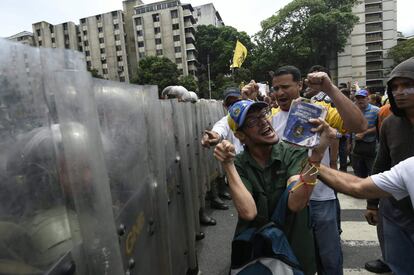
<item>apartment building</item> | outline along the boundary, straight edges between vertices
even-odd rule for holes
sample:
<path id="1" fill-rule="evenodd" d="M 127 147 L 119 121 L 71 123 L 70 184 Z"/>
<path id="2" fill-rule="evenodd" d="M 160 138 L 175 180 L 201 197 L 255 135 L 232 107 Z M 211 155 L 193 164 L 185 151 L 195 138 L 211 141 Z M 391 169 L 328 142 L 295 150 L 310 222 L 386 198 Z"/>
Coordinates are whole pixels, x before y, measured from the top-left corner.
<path id="1" fill-rule="evenodd" d="M 129 74 L 127 64 L 126 37 L 124 22 L 124 13 L 120 10 L 110 12 L 80 19 L 79 30 L 79 49 L 85 53 L 86 63 L 88 70 L 96 70 L 99 75 L 106 79 L 115 80 L 123 82 L 129 82 Z"/>
<path id="2" fill-rule="evenodd" d="M 7 39 L 12 41 L 21 43 L 26 45 L 33 46 L 34 46 L 34 38 L 33 33 L 25 31 L 21 32 L 6 38 Z"/>
<path id="3" fill-rule="evenodd" d="M 32 26 L 34 37 L 34 45 L 38 47 L 57 48 L 63 48 L 75 50 L 78 50 L 78 46 L 77 27 L 75 23 L 71 22 L 66 22 L 61 24 L 55 25 L 49 23 L 44 21 L 32 24 Z"/>
<path id="4" fill-rule="evenodd" d="M 354 28 L 346 46 L 344 52 L 338 54 L 338 83 L 342 83 L 358 81 L 360 86 L 365 86 L 374 91 L 383 92 L 386 84 L 386 80 L 394 61 L 387 56 L 388 50 L 397 44 L 398 37 L 397 26 L 397 9 L 396 0 L 364 0 L 353 8 L 353 13 L 359 17 L 359 21 Z"/>
<path id="5" fill-rule="evenodd" d="M 160 56 L 169 58 L 172 62 L 176 63 L 179 70 L 185 76 L 189 74 L 195 75 L 196 70 L 196 50 L 194 45 L 195 39 L 194 35 L 195 31 L 195 19 L 193 15 L 194 9 L 190 4 L 181 4 L 181 2 L 176 0 L 169 0 L 148 4 L 140 4 L 134 7 L 134 14 L 132 17 L 132 32 L 127 34 L 128 37 L 134 36 L 136 61 L 137 65 L 141 59 L 147 56 Z M 130 58 L 132 64 L 135 61 Z"/>
<path id="6" fill-rule="evenodd" d="M 212 3 L 202 5 L 194 7 L 194 11 L 193 15 L 196 20 L 196 25 L 212 25 L 218 27 L 224 26 L 224 23 L 218 11 L 217 11 Z"/>

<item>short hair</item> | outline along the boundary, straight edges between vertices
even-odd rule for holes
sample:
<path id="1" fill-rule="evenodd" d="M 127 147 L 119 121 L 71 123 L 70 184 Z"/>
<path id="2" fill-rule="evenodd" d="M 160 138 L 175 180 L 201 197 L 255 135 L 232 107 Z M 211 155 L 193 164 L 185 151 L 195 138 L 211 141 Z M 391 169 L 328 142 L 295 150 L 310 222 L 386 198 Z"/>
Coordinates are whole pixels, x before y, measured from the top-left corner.
<path id="1" fill-rule="evenodd" d="M 295 82 L 297 82 L 301 81 L 301 74 L 300 70 L 296 67 L 295 66 L 287 65 L 288 66 L 283 66 L 279 68 L 274 72 L 273 77 L 273 78 L 278 76 L 290 74 Z"/>
<path id="2" fill-rule="evenodd" d="M 327 74 L 331 80 L 331 76 L 329 71 L 326 67 L 319 65 L 315 65 L 313 66 L 309 69 L 308 73 L 319 72 L 323 72 L 327 73 Z"/>

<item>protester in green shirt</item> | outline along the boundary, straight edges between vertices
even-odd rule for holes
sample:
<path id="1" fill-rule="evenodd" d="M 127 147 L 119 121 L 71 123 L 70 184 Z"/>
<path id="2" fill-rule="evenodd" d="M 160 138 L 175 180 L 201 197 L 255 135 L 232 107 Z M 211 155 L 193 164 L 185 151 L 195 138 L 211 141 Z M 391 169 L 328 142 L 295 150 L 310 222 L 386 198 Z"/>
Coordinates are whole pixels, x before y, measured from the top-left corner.
<path id="1" fill-rule="evenodd" d="M 314 131 L 321 132 L 321 141 L 319 146 L 313 149 L 309 158 L 307 149 L 289 145 L 280 141 L 271 124 L 270 117 L 270 109 L 266 103 L 243 100 L 234 104 L 229 110 L 229 124 L 235 135 L 245 146 L 245 151 L 235 157 L 234 147 L 230 142 L 225 140 L 216 146 L 214 155 L 222 164 L 227 176 L 234 204 L 238 212 L 239 218 L 236 230 L 236 235 L 248 228 L 261 226 L 267 223 L 280 197 L 289 182 L 295 185 L 289 195 L 287 223 L 284 231 L 305 274 L 312 274 L 316 273 L 315 252 L 307 205 L 315 183 L 320 162 L 331 138 L 335 138 L 335 132 L 323 119 L 311 120 L 315 125 Z"/>

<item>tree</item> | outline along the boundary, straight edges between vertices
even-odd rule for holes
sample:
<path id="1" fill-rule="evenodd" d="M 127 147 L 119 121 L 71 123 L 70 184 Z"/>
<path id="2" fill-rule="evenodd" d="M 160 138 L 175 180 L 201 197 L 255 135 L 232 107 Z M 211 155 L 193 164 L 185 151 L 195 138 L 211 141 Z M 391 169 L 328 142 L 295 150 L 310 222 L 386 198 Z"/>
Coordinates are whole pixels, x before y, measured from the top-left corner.
<path id="1" fill-rule="evenodd" d="M 197 92 L 198 90 L 198 85 L 197 81 L 194 76 L 190 75 L 186 76 L 183 76 L 179 77 L 178 84 L 184 87 L 189 91 L 192 91 Z"/>
<path id="2" fill-rule="evenodd" d="M 101 79 L 105 79 L 104 78 L 103 76 L 99 74 L 97 69 L 92 69 L 88 68 L 88 71 L 91 73 L 92 77 Z"/>
<path id="3" fill-rule="evenodd" d="M 289 64 L 294 65 L 303 71 L 307 71 L 312 65 L 319 64 L 328 67 L 330 59 L 336 58 L 337 53 L 343 51 L 348 37 L 359 18 L 352 13 L 352 7 L 358 0 L 294 0 L 287 5 L 272 16 L 261 23 L 262 29 L 255 37 L 257 47 L 254 52 L 252 68 L 254 77 L 267 77 L 267 71 L 274 69 L 280 66 Z"/>
<path id="4" fill-rule="evenodd" d="M 164 57 L 149 56 L 140 60 L 136 74 L 132 77 L 131 83 L 143 85 L 158 85 L 159 96 L 165 87 L 173 85 L 177 85 L 178 81 L 179 72 L 175 63 Z"/>
<path id="5" fill-rule="evenodd" d="M 388 53 L 389 56 L 394 60 L 395 64 L 396 65 L 412 57 L 414 57 L 414 39 L 410 39 L 399 43 L 395 46 L 390 49 Z"/>
<path id="6" fill-rule="evenodd" d="M 231 77 L 230 64 L 233 56 L 233 52 L 238 39 L 248 50 L 248 55 L 243 65 L 244 68 L 249 68 L 251 62 L 250 59 L 250 54 L 254 46 L 246 32 L 239 32 L 234 28 L 230 26 L 216 27 L 212 25 L 199 25 L 195 34 L 196 41 L 195 44 L 198 52 L 197 59 L 199 63 L 197 74 L 199 81 L 200 91 L 200 95 L 204 97 L 208 97 L 208 62 L 210 65 L 210 76 L 212 89 L 217 90 L 212 92 L 214 98 L 221 94 L 227 84 L 235 82 Z"/>

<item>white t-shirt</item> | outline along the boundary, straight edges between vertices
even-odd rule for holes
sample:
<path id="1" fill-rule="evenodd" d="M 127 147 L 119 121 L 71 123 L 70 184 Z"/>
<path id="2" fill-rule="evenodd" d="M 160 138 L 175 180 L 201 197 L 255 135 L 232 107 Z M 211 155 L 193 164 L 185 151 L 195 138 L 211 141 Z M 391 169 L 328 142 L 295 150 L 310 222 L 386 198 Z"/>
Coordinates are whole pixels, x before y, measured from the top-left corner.
<path id="1" fill-rule="evenodd" d="M 314 188 L 310 199 L 316 201 L 324 201 L 336 199 L 334 191 L 329 187 L 319 180 L 317 179 L 318 183 Z M 289 112 L 281 110 L 272 116 L 272 125 L 281 140 L 283 133 L 285 129 Z M 329 167 L 330 161 L 329 148 L 325 152 L 321 163 Z"/>
<path id="2" fill-rule="evenodd" d="M 242 145 L 239 140 L 235 137 L 233 131 L 230 129 L 227 118 L 227 114 L 213 125 L 212 131 L 213 131 L 219 134 L 222 138 L 223 139 L 225 139 L 229 141 L 235 146 L 236 154 L 238 154 L 244 150 L 243 146 Z"/>
<path id="3" fill-rule="evenodd" d="M 410 157 L 393 167 L 389 170 L 385 172 L 371 176 L 371 178 L 375 184 L 381 189 L 386 192 L 391 194 L 396 200 L 400 200 L 408 196 L 410 196 L 411 201 L 414 207 L 414 157 Z"/>

